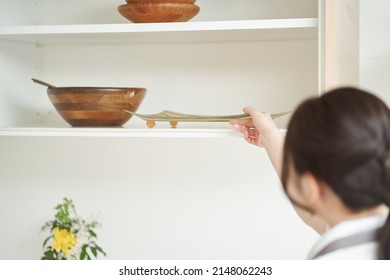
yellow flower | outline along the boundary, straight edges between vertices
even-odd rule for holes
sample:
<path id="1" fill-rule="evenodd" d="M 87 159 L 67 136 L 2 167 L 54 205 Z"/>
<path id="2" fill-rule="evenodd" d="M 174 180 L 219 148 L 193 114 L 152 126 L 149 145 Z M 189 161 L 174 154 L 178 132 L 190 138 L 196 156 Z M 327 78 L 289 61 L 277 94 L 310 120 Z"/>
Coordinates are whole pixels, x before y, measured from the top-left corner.
<path id="1" fill-rule="evenodd" d="M 62 251 L 65 255 L 65 256 L 69 257 L 70 255 L 69 249 L 71 249 L 77 242 L 77 240 L 73 232 L 74 231 L 69 231 L 65 229 L 61 229 L 57 227 L 53 229 L 54 235 L 54 237 L 52 246 L 52 250 L 54 250 L 58 253 Z"/>

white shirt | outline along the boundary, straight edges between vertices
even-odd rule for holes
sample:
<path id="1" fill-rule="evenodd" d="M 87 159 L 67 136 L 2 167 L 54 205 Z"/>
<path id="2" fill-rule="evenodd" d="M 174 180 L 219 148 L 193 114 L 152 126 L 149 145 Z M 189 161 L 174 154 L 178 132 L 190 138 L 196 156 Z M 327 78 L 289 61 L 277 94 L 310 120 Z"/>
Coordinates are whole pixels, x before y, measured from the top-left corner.
<path id="1" fill-rule="evenodd" d="M 321 250 L 330 243 L 338 239 L 352 235 L 361 232 L 379 228 L 383 226 L 387 218 L 386 216 L 380 215 L 353 220 L 349 220 L 342 222 L 327 230 L 308 255 L 308 259 L 312 259 Z M 318 257 L 315 259 L 322 260 L 373 260 L 378 258 L 377 254 L 378 244 L 377 240 L 372 242 L 364 243 L 351 247 L 338 249 L 327 254 Z"/>

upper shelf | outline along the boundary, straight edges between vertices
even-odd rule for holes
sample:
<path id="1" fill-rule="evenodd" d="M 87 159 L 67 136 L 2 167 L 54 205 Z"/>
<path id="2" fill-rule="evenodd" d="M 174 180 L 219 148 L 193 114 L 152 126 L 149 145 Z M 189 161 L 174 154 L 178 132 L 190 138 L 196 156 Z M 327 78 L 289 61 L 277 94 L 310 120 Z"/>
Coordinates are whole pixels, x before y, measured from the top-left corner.
<path id="1" fill-rule="evenodd" d="M 95 44 L 122 43 L 126 42 L 131 43 L 178 42 L 232 41 L 284 40 L 299 39 L 314 39 L 318 37 L 317 33 L 318 22 L 317 18 L 294 18 L 288 19 L 246 20 L 173 23 L 122 24 L 103 24 L 81 25 L 42 25 L 20 26 L 4 26 L 0 27 L 0 40 L 5 40 L 32 43 L 35 44 Z"/>

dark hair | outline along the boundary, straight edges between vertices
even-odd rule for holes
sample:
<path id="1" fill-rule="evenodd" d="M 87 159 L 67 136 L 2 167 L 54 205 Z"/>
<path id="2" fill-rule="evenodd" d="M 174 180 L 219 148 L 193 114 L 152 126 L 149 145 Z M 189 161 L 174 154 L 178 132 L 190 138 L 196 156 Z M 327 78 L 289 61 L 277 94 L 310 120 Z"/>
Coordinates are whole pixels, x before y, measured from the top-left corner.
<path id="1" fill-rule="evenodd" d="M 390 206 L 390 118 L 390 110 L 379 98 L 367 92 L 354 88 L 339 88 L 317 97 L 306 100 L 296 109 L 289 123 L 284 144 L 282 178 L 283 185 L 286 190 L 289 169 L 288 166 L 291 162 L 299 175 L 309 172 L 319 180 L 329 185 L 349 209 L 356 211 L 367 209 L 384 204 Z M 380 240 L 379 259 L 390 259 L 390 214 L 380 234 Z"/>

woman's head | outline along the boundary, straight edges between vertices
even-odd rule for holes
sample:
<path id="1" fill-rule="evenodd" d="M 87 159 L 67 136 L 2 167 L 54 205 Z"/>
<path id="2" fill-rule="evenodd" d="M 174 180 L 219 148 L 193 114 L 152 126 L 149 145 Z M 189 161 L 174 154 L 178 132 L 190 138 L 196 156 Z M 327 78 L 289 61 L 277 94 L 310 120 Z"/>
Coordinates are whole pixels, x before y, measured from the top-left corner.
<path id="1" fill-rule="evenodd" d="M 328 185 L 347 207 L 353 211 L 359 211 L 375 207 L 384 203 L 390 204 L 390 110 L 380 99 L 369 93 L 355 88 L 339 88 L 316 98 L 309 99 L 301 104 L 294 113 L 288 127 L 284 146 L 282 180 L 283 184 L 286 190 L 288 179 L 293 170 L 298 176 L 308 173 L 312 174 L 317 180 Z"/>

